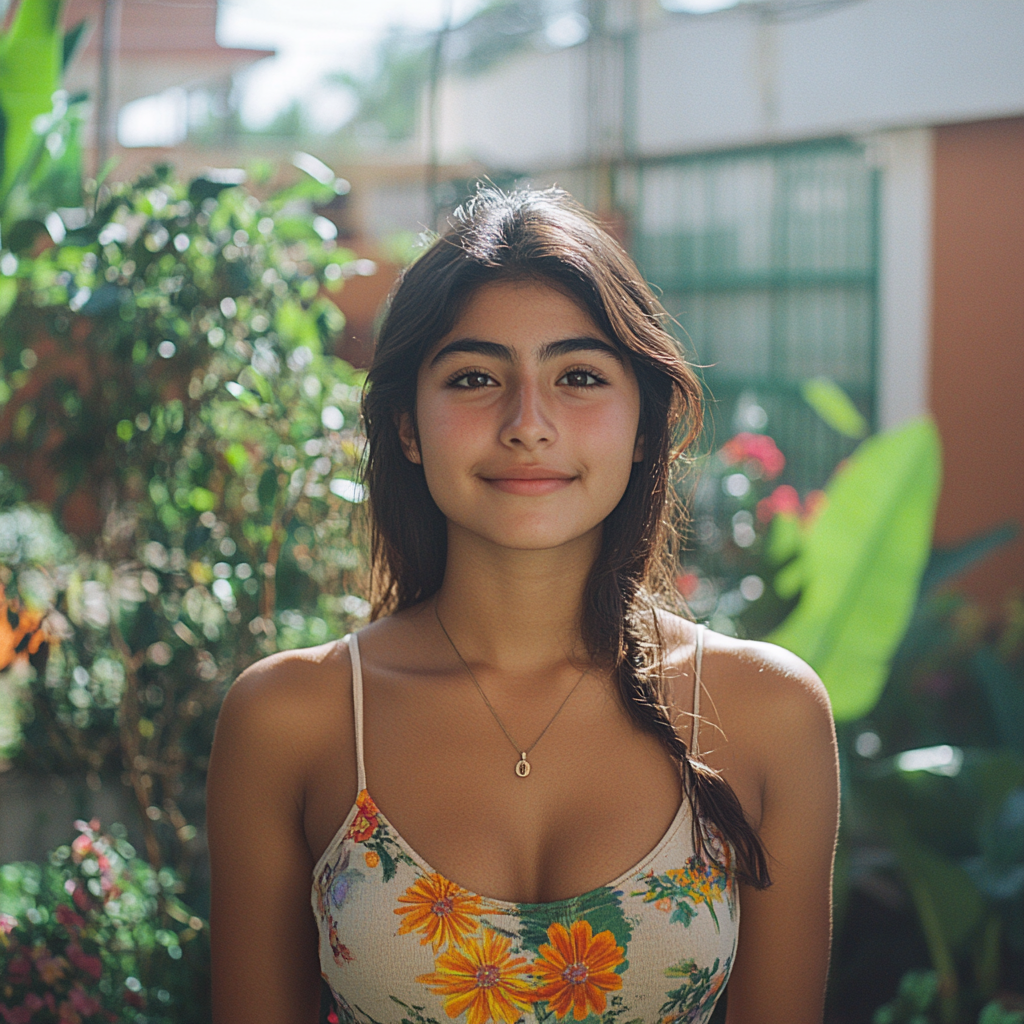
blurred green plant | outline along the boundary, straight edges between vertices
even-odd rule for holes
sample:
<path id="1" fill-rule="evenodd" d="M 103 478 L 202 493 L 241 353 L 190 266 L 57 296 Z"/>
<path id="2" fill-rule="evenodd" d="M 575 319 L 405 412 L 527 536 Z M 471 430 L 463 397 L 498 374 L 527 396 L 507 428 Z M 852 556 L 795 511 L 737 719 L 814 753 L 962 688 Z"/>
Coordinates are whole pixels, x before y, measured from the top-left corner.
<path id="1" fill-rule="evenodd" d="M 99 822 L 79 822 L 75 841 L 52 852 L 47 863 L 7 864 L 0 868 L 0 1015 L 6 1024 L 49 1024 L 53 1022 L 126 1022 L 142 1024 L 196 1024 L 209 1019 L 208 926 L 179 899 L 181 884 L 169 868 L 156 869 L 137 857 L 121 826 L 112 826 L 110 834 L 101 834 Z"/>
<path id="2" fill-rule="evenodd" d="M 0 33 L 0 241 L 9 248 L 27 250 L 45 229 L 59 241 L 65 229 L 57 208 L 78 209 L 82 203 L 81 134 L 84 121 L 84 93 L 71 97 L 62 89 L 62 76 L 84 34 L 84 21 L 65 33 L 60 22 L 64 0 L 22 0 L 6 32 Z"/>
<path id="3" fill-rule="evenodd" d="M 852 890 L 905 893 L 932 970 L 909 978 L 904 991 L 886 1012 L 932 1024 L 978 1021 L 978 1013 L 995 1014 L 991 1001 L 1001 986 L 1020 989 L 1024 979 L 1012 964 L 1024 962 L 1024 608 L 1012 604 L 1002 634 L 986 635 L 981 613 L 943 586 L 1016 535 L 1015 526 L 1000 526 L 953 549 L 930 550 L 940 464 L 938 437 L 930 421 L 919 421 L 865 440 L 838 469 L 824 491 L 802 497 L 789 485 L 776 485 L 786 461 L 768 434 L 741 433 L 704 458 L 693 497 L 694 549 L 687 553 L 677 584 L 693 613 L 721 631 L 772 640 L 798 653 L 818 671 L 830 693 L 839 736 L 843 783 L 843 820 L 835 883 L 837 950 L 832 989 L 864 993 L 863 970 L 872 953 L 851 946 L 857 921 L 842 944 Z M 861 430 L 838 386 L 811 380 L 802 391 L 824 420 L 848 435 Z M 911 1005 L 920 985 L 934 985 L 924 1010 Z M 849 977 L 843 962 L 858 963 L 858 974 Z M 877 946 L 875 934 L 864 934 L 860 941 Z"/>
<path id="4" fill-rule="evenodd" d="M 217 707 L 227 685 L 247 664 L 275 650 L 324 642 L 365 619 L 359 527 L 361 436 L 356 426 L 363 375 L 329 353 L 345 321 L 330 298 L 354 255 L 326 240 L 311 206 L 335 189 L 313 177 L 261 201 L 223 172 L 180 185 L 164 167 L 132 184 L 114 186 L 89 223 L 35 256 L 0 253 L 0 462 L 30 508 L 45 508 L 71 544 L 56 539 L 51 550 L 29 539 L 44 514 L 15 503 L 0 518 L 4 583 L 9 601 L 7 646 L 17 667 L 22 726 L 15 762 L 31 770 L 87 772 L 91 785 L 118 773 L 135 794 L 150 863 L 171 859 L 186 876 L 196 830 L 181 801 L 202 813 L 201 790 Z"/>

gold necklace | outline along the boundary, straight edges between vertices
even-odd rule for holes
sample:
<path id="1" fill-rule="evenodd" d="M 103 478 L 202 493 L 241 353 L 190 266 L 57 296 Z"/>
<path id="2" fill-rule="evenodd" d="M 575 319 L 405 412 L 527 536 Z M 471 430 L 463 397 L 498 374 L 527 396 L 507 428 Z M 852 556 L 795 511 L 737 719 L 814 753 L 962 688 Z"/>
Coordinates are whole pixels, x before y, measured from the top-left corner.
<path id="1" fill-rule="evenodd" d="M 531 766 L 527 756 L 541 740 L 589 671 L 584 669 L 579 678 L 542 731 L 532 744 L 523 749 L 516 743 L 503 723 L 486 695 L 472 670 L 461 654 L 441 620 L 435 600 L 434 609 L 436 618 L 441 629 L 452 648 L 472 680 L 485 704 L 513 748 L 520 756 L 514 770 L 517 777 L 524 778 L 530 774 Z"/>

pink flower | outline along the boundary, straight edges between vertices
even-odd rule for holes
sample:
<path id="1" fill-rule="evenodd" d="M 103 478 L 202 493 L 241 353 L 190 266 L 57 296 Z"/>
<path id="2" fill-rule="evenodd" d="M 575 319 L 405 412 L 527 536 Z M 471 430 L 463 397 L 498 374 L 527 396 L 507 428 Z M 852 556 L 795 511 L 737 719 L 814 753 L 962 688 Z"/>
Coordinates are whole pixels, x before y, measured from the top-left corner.
<path id="1" fill-rule="evenodd" d="M 728 465 L 750 462 L 754 462 L 759 466 L 761 475 L 770 480 L 775 479 L 784 469 L 786 460 L 772 438 L 767 435 L 742 432 L 731 439 L 719 450 L 719 457 Z"/>
<path id="2" fill-rule="evenodd" d="M 789 485 L 779 485 L 771 495 L 757 503 L 757 519 L 763 523 L 770 522 L 775 516 L 780 514 L 793 516 L 808 522 L 818 515 L 827 503 L 827 495 L 822 491 L 818 490 L 810 492 L 802 504 L 797 490 Z"/>
<path id="3" fill-rule="evenodd" d="M 18 922 L 16 918 L 8 914 L 0 913 L 0 934 L 6 935 L 10 935 L 14 928 L 17 926 Z"/>
<path id="4" fill-rule="evenodd" d="M 700 581 L 698 576 L 691 572 L 685 572 L 676 577 L 675 583 L 677 588 L 685 600 L 691 598 L 696 591 Z"/>
<path id="5" fill-rule="evenodd" d="M 779 514 L 786 514 L 798 517 L 802 514 L 802 507 L 798 492 L 791 485 L 785 484 L 776 488 L 771 495 L 758 502 L 757 509 L 757 519 L 762 522 L 768 522 Z"/>
<path id="6" fill-rule="evenodd" d="M 80 863 L 87 855 L 93 851 L 93 841 L 90 835 L 83 833 L 74 840 L 71 845 L 73 859 L 76 863 Z"/>

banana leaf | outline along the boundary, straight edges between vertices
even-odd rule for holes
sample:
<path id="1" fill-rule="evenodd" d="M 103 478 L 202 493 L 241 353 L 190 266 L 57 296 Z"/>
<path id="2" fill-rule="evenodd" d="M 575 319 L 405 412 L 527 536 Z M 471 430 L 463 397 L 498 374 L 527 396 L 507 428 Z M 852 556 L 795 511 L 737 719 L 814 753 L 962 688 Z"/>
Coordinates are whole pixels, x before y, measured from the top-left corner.
<path id="1" fill-rule="evenodd" d="M 3 114 L 4 133 L 0 174 L 0 205 L 4 201 L 22 166 L 30 156 L 37 139 L 33 129 L 35 119 L 50 112 L 53 106 L 53 95 L 61 86 L 64 52 L 64 37 L 61 26 L 62 0 L 22 0 L 8 31 L 0 37 L 0 108 Z"/>
<path id="2" fill-rule="evenodd" d="M 885 683 L 892 658 L 913 614 L 923 573 L 928 562 L 941 473 L 940 441 L 934 423 L 927 417 L 864 441 L 826 487 L 827 504 L 805 533 L 797 556 L 779 575 L 780 586 L 801 596 L 795 609 L 767 639 L 797 653 L 817 671 L 828 690 L 837 722 L 862 717 L 874 707 Z"/>

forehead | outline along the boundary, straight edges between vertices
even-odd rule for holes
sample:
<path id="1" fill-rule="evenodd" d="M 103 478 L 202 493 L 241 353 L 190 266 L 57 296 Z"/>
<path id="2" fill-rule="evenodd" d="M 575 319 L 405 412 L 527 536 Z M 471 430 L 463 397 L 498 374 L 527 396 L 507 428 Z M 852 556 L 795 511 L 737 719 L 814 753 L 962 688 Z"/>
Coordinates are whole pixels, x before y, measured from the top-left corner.
<path id="1" fill-rule="evenodd" d="M 513 346 L 522 351 L 565 338 L 590 336 L 614 345 L 613 341 L 593 320 L 588 312 L 568 293 L 555 285 L 535 280 L 496 281 L 480 286 L 468 297 L 452 329 L 433 346 L 428 358 L 453 339 L 470 338 Z"/>

